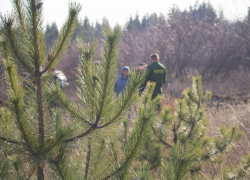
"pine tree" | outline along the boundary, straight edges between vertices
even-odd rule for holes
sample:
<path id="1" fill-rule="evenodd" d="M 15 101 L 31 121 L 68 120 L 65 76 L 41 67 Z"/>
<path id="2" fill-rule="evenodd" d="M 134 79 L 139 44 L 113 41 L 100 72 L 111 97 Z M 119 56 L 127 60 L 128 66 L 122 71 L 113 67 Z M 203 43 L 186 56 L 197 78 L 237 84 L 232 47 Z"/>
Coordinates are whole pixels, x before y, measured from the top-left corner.
<path id="1" fill-rule="evenodd" d="M 1 164 L 0 179 L 65 179 L 128 179 L 132 176 L 129 170 L 133 160 L 143 148 L 156 115 L 156 105 L 161 99 L 157 98 L 152 102 L 150 98 L 154 88 L 154 84 L 149 84 L 145 91 L 145 95 L 139 99 L 138 89 L 144 81 L 145 73 L 137 75 L 135 70 L 132 71 L 129 84 L 122 96 L 116 98 L 113 89 L 117 73 L 116 63 L 119 46 L 119 39 L 121 35 L 121 29 L 118 25 L 113 31 L 108 25 L 103 28 L 104 46 L 101 52 L 100 65 L 96 67 L 94 54 L 96 46 L 95 42 L 88 44 L 83 44 L 80 40 L 78 46 L 80 51 L 78 70 L 78 94 L 83 104 L 76 104 L 70 101 L 61 90 L 59 83 L 53 83 L 53 75 L 50 70 L 57 64 L 70 43 L 71 37 L 77 24 L 77 17 L 81 8 L 79 4 L 71 3 L 69 10 L 69 16 L 59 35 L 58 39 L 47 55 L 45 39 L 42 23 L 42 7 L 37 8 L 38 0 L 27 0 L 25 5 L 23 1 L 13 0 L 15 11 L 15 16 L 1 16 L 1 24 L 3 28 L 0 47 L 8 88 L 9 110 L 1 110 L 0 148 Z M 134 128 L 129 132 L 126 143 L 118 143 L 117 125 L 123 122 L 132 106 L 136 102 L 138 102 L 138 115 Z M 17 72 L 24 72 L 30 76 L 23 81 Z M 54 104 L 61 104 L 59 108 Z"/>
<path id="2" fill-rule="evenodd" d="M 223 153 L 229 149 L 242 135 L 242 132 L 235 126 L 230 127 L 228 128 L 223 126 L 218 128 L 221 134 L 221 138 L 212 138 L 207 135 L 208 125 L 208 121 L 204 112 L 206 106 L 206 102 L 208 102 L 211 96 L 211 92 L 207 90 L 204 95 L 201 81 L 201 77 L 193 77 L 192 88 L 189 88 L 183 91 L 183 99 L 176 100 L 174 115 L 171 108 L 167 106 L 156 119 L 152 128 L 154 133 L 154 137 L 149 137 L 151 140 L 144 150 L 144 154 L 140 156 L 139 161 L 146 161 L 150 170 L 162 172 L 156 177 L 163 179 L 188 179 L 191 177 L 198 177 L 199 180 L 203 178 L 199 173 L 202 169 L 202 164 L 210 162 L 218 163 L 222 163 L 223 159 Z"/>

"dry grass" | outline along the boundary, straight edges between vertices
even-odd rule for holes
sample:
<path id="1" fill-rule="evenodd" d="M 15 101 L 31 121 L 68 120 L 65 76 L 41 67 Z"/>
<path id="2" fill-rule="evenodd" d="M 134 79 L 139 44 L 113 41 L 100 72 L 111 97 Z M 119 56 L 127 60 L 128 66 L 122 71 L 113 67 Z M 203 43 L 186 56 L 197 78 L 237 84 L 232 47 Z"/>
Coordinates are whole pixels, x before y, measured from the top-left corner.
<path id="1" fill-rule="evenodd" d="M 221 125 L 227 126 L 236 125 L 245 133 L 241 140 L 237 143 L 234 149 L 238 149 L 237 153 L 237 157 L 234 158 L 235 159 L 232 163 L 236 163 L 238 161 L 234 161 L 239 158 L 238 157 L 240 155 L 247 154 L 250 149 L 250 142 L 249 144 L 250 134 L 250 105 L 246 104 L 232 105 L 227 102 L 228 103 L 220 103 L 220 106 L 214 106 L 207 108 L 206 112 L 209 122 L 209 135 L 214 136 L 219 136 L 218 130 L 217 127 Z"/>
<path id="2" fill-rule="evenodd" d="M 215 103 L 211 106 L 207 106 L 206 113 L 208 118 L 209 124 L 209 129 L 208 134 L 209 136 L 218 137 L 220 136 L 217 127 L 223 125 L 228 127 L 234 125 L 238 126 L 240 130 L 242 130 L 244 133 L 243 137 L 237 142 L 234 145 L 232 149 L 227 152 L 226 153 L 224 157 L 225 163 L 223 166 L 234 165 L 232 166 L 236 167 L 240 164 L 242 160 L 242 156 L 247 155 L 250 150 L 250 145 L 249 141 L 250 137 L 250 105 L 248 104 L 240 103 L 242 104 L 235 104 L 230 102 L 227 102 L 223 103 Z M 214 177 L 219 170 L 219 167 L 213 166 L 208 166 L 210 167 L 206 167 L 206 170 L 202 172 L 210 177 Z"/>

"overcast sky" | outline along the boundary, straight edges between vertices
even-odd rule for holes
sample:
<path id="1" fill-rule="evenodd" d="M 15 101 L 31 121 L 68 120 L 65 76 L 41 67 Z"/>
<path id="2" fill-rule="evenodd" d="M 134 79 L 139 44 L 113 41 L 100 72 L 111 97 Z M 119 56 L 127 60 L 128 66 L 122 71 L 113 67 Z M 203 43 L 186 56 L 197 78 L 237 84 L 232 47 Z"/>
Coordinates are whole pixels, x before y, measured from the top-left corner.
<path id="1" fill-rule="evenodd" d="M 137 13 L 141 19 L 145 15 L 154 13 L 167 15 L 169 10 L 174 4 L 178 6 L 181 10 L 188 9 L 190 5 L 193 6 L 197 1 L 200 5 L 203 2 L 208 2 L 207 0 L 203 1 L 204 0 L 74 0 L 82 4 L 82 10 L 79 17 L 83 20 L 86 15 L 89 18 L 90 22 L 95 24 L 96 20 L 101 24 L 103 17 L 107 18 L 112 26 L 117 23 L 123 26 L 129 19 L 131 15 L 133 18 Z M 250 0 L 210 0 L 210 2 L 217 11 L 222 9 L 226 18 L 230 20 L 241 19 L 246 16 L 248 7 L 250 4 Z M 56 22 L 60 29 L 67 16 L 69 0 L 43 0 L 44 4 L 43 6 L 44 10 L 44 20 L 45 24 L 49 23 Z M 11 0 L 0 0 L 0 12 L 4 14 L 11 11 Z"/>

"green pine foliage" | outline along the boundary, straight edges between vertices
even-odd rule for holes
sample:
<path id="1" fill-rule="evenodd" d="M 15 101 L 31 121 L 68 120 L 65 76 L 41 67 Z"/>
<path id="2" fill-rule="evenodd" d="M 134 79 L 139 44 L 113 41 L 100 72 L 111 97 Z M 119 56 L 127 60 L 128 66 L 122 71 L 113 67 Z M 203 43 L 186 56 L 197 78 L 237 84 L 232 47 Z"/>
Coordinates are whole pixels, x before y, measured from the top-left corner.
<path id="1" fill-rule="evenodd" d="M 162 179 L 171 180 L 177 180 L 182 179 L 180 180 L 189 179 L 190 177 L 190 169 L 192 166 L 193 161 L 194 161 L 197 156 L 196 152 L 192 149 L 190 147 L 186 147 L 180 143 L 177 143 L 170 151 L 168 157 L 167 155 L 166 161 L 163 167 L 164 172 L 162 176 Z"/>
<path id="2" fill-rule="evenodd" d="M 164 108 L 156 119 L 152 128 L 154 136 L 149 137 L 149 141 L 142 155 L 140 156 L 139 161 L 142 162 L 147 161 L 150 170 L 155 173 L 155 178 L 168 179 L 190 179 L 191 177 L 201 179 L 204 177 L 199 173 L 202 169 L 202 164 L 209 162 L 216 164 L 221 164 L 223 160 L 222 156 L 224 152 L 229 150 L 233 143 L 240 139 L 242 132 L 236 127 L 219 127 L 218 130 L 221 134 L 221 138 L 212 138 L 207 135 L 208 121 L 204 112 L 206 106 L 206 102 L 208 102 L 211 96 L 211 92 L 208 91 L 204 94 L 201 82 L 201 77 L 193 77 L 192 87 L 183 91 L 183 99 L 177 99 L 175 105 L 175 109 L 174 113 L 170 107 Z"/>
<path id="3" fill-rule="evenodd" d="M 156 115 L 156 106 L 161 99 L 157 98 L 152 102 L 150 97 L 154 88 L 154 84 L 148 84 L 143 97 L 139 98 L 138 90 L 143 82 L 146 73 L 137 74 L 136 70 L 132 70 L 129 84 L 123 94 L 117 98 L 113 90 L 117 74 L 117 55 L 119 48 L 119 40 L 121 36 L 121 28 L 117 26 L 112 30 L 107 24 L 103 29 L 103 41 L 104 45 L 100 57 L 100 64 L 96 66 L 94 54 L 96 47 L 96 41 L 85 45 L 79 40 L 78 45 L 80 56 L 77 70 L 78 76 L 78 94 L 82 102 L 81 104 L 76 104 L 70 101 L 61 90 L 59 83 L 54 83 L 52 74 L 50 70 L 58 63 L 70 43 L 77 21 L 77 17 L 81 6 L 72 2 L 69 8 L 69 15 L 67 21 L 63 27 L 55 44 L 46 55 L 46 48 L 45 37 L 42 24 L 42 8 L 37 8 L 38 0 L 12 1 L 16 12 L 14 16 L 1 16 L 1 24 L 3 28 L 1 39 L 1 51 L 8 89 L 9 101 L 9 110 L 1 109 L 0 151 L 1 157 L 1 178 L 14 179 L 101 179 L 131 179 L 130 167 L 143 148 L 149 134 Z M 135 125 L 128 134 L 126 143 L 119 143 L 117 127 L 125 119 L 134 102 L 138 102 L 138 114 Z M 29 76 L 24 79 L 18 76 L 19 71 Z M 60 103 L 60 109 L 56 105 Z"/>

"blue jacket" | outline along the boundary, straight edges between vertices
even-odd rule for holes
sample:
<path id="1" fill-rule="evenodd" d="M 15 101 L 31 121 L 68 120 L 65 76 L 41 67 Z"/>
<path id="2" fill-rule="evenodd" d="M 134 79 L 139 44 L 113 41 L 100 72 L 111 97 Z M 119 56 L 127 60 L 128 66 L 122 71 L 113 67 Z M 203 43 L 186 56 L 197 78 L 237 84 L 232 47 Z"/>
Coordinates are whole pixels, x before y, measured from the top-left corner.
<path id="1" fill-rule="evenodd" d="M 116 96 L 117 96 L 121 93 L 122 93 L 126 86 L 129 81 L 129 76 L 124 77 L 123 75 L 123 71 L 125 70 L 129 70 L 127 71 L 130 72 L 130 70 L 128 66 L 124 66 L 126 67 L 123 67 L 121 74 L 120 78 L 119 76 L 118 78 L 114 88 L 115 93 L 116 91 Z"/>

